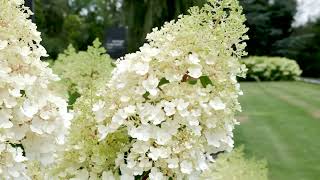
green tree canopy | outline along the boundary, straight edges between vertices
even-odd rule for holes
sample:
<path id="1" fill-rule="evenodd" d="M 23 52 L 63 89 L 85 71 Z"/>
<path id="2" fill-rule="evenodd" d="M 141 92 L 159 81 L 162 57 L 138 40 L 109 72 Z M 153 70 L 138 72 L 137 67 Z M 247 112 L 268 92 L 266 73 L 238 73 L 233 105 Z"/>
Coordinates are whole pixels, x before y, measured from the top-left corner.
<path id="1" fill-rule="evenodd" d="M 274 53 L 279 55 L 288 57 L 297 60 L 304 72 L 304 76 L 316 77 L 320 77 L 320 19 L 314 23 L 310 23 L 303 27 L 299 27 L 294 29 L 292 34 L 288 37 L 277 42 L 273 47 Z"/>
<path id="2" fill-rule="evenodd" d="M 189 7 L 197 5 L 202 6 L 207 0 L 124 0 L 124 7 L 125 21 L 128 26 L 129 30 L 129 52 L 135 51 L 145 42 L 145 38 L 147 33 L 151 32 L 152 28 L 156 27 L 160 27 L 164 22 L 176 19 L 178 15 L 182 14 L 186 14 Z"/>
<path id="3" fill-rule="evenodd" d="M 55 59 L 59 53 L 61 53 L 70 43 L 77 49 L 84 50 L 95 38 L 103 39 L 105 28 L 115 23 L 121 22 L 121 18 L 119 6 L 116 1 L 108 0 L 35 0 L 35 21 L 39 29 L 42 33 L 43 43 L 51 57 Z"/>
<path id="4" fill-rule="evenodd" d="M 290 36 L 291 30 L 291 25 L 293 21 L 293 18 L 296 12 L 296 4 L 295 0 L 276 1 L 271 5 L 268 0 L 239 0 L 244 9 L 244 13 L 246 14 L 248 27 L 250 28 L 248 34 L 250 38 L 247 48 L 249 55 L 272 55 L 273 53 L 271 47 L 278 41 Z"/>

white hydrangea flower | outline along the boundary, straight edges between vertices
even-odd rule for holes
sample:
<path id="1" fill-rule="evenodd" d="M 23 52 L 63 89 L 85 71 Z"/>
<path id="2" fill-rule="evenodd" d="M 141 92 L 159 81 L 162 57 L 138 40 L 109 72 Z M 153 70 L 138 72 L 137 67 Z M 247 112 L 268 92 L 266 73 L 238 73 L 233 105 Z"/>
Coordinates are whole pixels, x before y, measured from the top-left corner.
<path id="1" fill-rule="evenodd" d="M 190 54 L 188 58 L 189 62 L 192 64 L 196 64 L 200 63 L 200 60 L 197 54 Z"/>
<path id="2" fill-rule="evenodd" d="M 101 179 L 104 180 L 115 180 L 113 173 L 110 171 L 106 172 L 105 170 L 102 174 L 102 175 Z"/>
<path id="3" fill-rule="evenodd" d="M 222 110 L 226 108 L 226 106 L 221 99 L 222 98 L 216 97 L 212 100 L 211 99 L 209 103 L 210 107 L 211 107 L 215 110 Z"/>
<path id="4" fill-rule="evenodd" d="M 163 173 L 160 172 L 160 170 L 156 168 L 152 168 L 149 176 L 150 180 L 165 180 L 165 178 L 163 174 Z"/>
<path id="5" fill-rule="evenodd" d="M 123 175 L 121 175 L 120 180 L 134 180 L 135 179 L 134 176 L 125 174 Z"/>
<path id="6" fill-rule="evenodd" d="M 165 158 L 169 157 L 170 153 L 171 154 L 170 150 L 163 147 L 157 148 L 151 147 L 150 149 L 150 153 L 148 154 L 148 158 L 149 157 L 153 160 L 158 160 L 160 158 Z"/>
<path id="7" fill-rule="evenodd" d="M 7 129 L 13 127 L 13 123 L 10 120 L 12 117 L 10 113 L 3 110 L 0 110 L 0 128 Z"/>
<path id="8" fill-rule="evenodd" d="M 147 63 L 139 62 L 135 64 L 134 65 L 134 70 L 135 70 L 137 74 L 142 75 L 144 75 L 148 72 L 149 68 L 149 64 Z"/>
<path id="9" fill-rule="evenodd" d="M 130 136 L 139 140 L 143 141 L 147 141 L 152 137 L 153 131 L 152 126 L 150 125 L 142 125 L 136 128 L 130 128 L 128 133 L 129 133 Z"/>
<path id="10" fill-rule="evenodd" d="M 105 138 L 109 133 L 110 132 L 112 131 L 107 127 L 103 125 L 98 125 L 97 129 L 98 127 L 98 131 L 100 138 L 99 139 L 101 140 Z"/>
<path id="11" fill-rule="evenodd" d="M 175 107 L 176 107 L 175 103 L 171 102 L 166 102 L 168 101 L 164 102 L 164 110 L 167 116 L 170 116 L 175 114 L 176 112 Z"/>
<path id="12" fill-rule="evenodd" d="M 147 102 L 144 106 L 140 106 L 139 109 L 140 110 L 139 112 L 141 116 L 141 120 L 142 124 L 146 124 L 150 122 L 155 125 L 161 124 L 161 122 L 165 120 L 165 113 L 163 111 L 161 106 L 160 105 L 154 106 L 148 103 Z"/>
<path id="13" fill-rule="evenodd" d="M 193 166 L 191 162 L 186 160 L 182 161 L 180 164 L 181 172 L 187 174 L 191 174 L 193 170 Z"/>
<path id="14" fill-rule="evenodd" d="M 143 176 L 152 180 L 168 179 L 172 177 L 179 179 L 199 179 L 201 174 L 206 171 L 214 161 L 212 154 L 233 150 L 233 129 L 237 123 L 234 119 L 235 112 L 241 110 L 237 97 L 242 93 L 235 76 L 243 76 L 245 70 L 239 61 L 240 57 L 246 54 L 244 51 L 245 45 L 242 41 L 248 38 L 244 35 L 247 29 L 243 23 L 245 19 L 238 2 L 234 0 L 223 0 L 219 1 L 209 0 L 209 3 L 202 8 L 191 8 L 190 15 L 180 16 L 178 20 L 167 23 L 159 30 L 157 28 L 147 36 L 148 43 L 142 46 L 138 52 L 127 55 L 117 61 L 117 66 L 112 73 L 112 77 L 104 89 L 100 90 L 99 98 L 103 98 L 104 106 L 98 106 L 101 102 L 93 106 L 93 112 L 103 112 L 105 118 L 100 118 L 96 115 L 96 121 L 97 135 L 102 143 L 118 131 L 124 132 L 128 135 L 130 143 L 118 153 L 115 161 L 116 167 L 120 169 L 121 175 L 120 179 L 133 179 L 137 176 Z M 228 12 L 223 11 L 228 8 Z"/>
<path id="15" fill-rule="evenodd" d="M 158 91 L 157 87 L 159 83 L 159 79 L 157 77 L 150 75 L 152 76 L 147 77 L 149 78 L 145 80 L 142 83 L 142 85 L 145 89 L 147 91 L 153 96 L 157 95 Z"/>
<path id="16" fill-rule="evenodd" d="M 8 41 L 6 40 L 0 40 L 0 50 L 2 50 L 8 46 Z"/>
<path id="17" fill-rule="evenodd" d="M 188 69 L 189 75 L 194 78 L 199 78 L 202 74 L 202 66 L 199 64 L 192 64 Z"/>
<path id="18" fill-rule="evenodd" d="M 35 161 L 40 163 L 43 168 L 53 163 L 57 152 L 62 150 L 61 145 L 64 141 L 72 115 L 68 112 L 66 101 L 54 95 L 47 87 L 50 82 L 55 81 L 59 79 L 56 75 L 52 74 L 52 70 L 47 67 L 48 64 L 40 61 L 41 57 L 46 55 L 46 51 L 40 44 L 41 39 L 40 34 L 36 29 L 36 26 L 28 18 L 31 13 L 29 9 L 22 6 L 23 0 L 0 0 L 0 60 L 0 145 L 1 149 L 0 158 L 0 179 L 32 179 L 28 177 L 27 168 L 28 161 Z"/>

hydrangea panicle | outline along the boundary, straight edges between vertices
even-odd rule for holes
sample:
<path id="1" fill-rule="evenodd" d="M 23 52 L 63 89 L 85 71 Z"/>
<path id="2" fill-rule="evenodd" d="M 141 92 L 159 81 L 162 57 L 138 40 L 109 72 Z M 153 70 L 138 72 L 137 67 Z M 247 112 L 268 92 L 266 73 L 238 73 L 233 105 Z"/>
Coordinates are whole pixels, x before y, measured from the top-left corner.
<path id="1" fill-rule="evenodd" d="M 126 131 L 124 129 L 120 129 L 107 137 L 100 138 L 100 142 L 97 133 L 102 133 L 107 130 L 105 126 L 97 126 L 94 117 L 100 117 L 103 113 L 99 110 L 104 107 L 104 102 L 101 101 L 99 97 L 94 95 L 94 88 L 89 88 L 90 90 L 83 93 L 81 97 L 79 97 L 73 106 L 74 110 L 74 117 L 66 143 L 64 146 L 64 151 L 59 154 L 56 160 L 56 164 L 51 169 L 48 174 L 48 175 L 54 179 L 72 179 L 76 180 L 81 179 L 93 179 L 112 180 L 112 178 L 116 179 L 115 159 L 117 158 L 117 153 L 122 150 L 127 149 L 126 146 L 130 145 Z M 96 112 L 101 112 L 98 114 L 94 113 Z M 97 102 L 94 105 L 93 102 Z"/>
<path id="2" fill-rule="evenodd" d="M 56 164 L 48 171 L 48 175 L 54 179 L 99 179 L 108 180 L 117 179 L 115 164 L 115 160 L 118 152 L 126 148 L 126 146 L 130 145 L 126 131 L 122 129 L 116 131 L 107 137 L 100 137 L 96 134 L 103 134 L 109 130 L 107 127 L 102 125 L 96 126 L 96 121 L 101 122 L 105 119 L 106 115 L 103 110 L 106 104 L 100 97 L 95 95 L 100 86 L 105 86 L 106 82 L 110 79 L 112 68 L 112 60 L 98 40 L 94 40 L 93 46 L 89 46 L 87 51 L 81 51 L 77 52 L 70 46 L 64 53 L 59 55 L 53 66 L 53 70 L 63 79 L 52 86 L 55 90 L 60 87 L 68 91 L 61 91 L 65 94 L 68 92 L 71 96 L 76 92 L 79 96 L 74 102 L 68 101 L 72 107 L 74 112 L 74 116 L 67 140 L 67 142 L 64 146 L 64 151 L 59 154 L 56 160 Z M 114 117 L 114 121 L 120 121 L 124 112 L 120 112 Z M 129 107 L 124 110 L 128 112 L 134 111 Z M 126 97 L 121 99 L 125 101 Z"/>
<path id="3" fill-rule="evenodd" d="M 59 80 L 58 76 L 53 74 L 47 63 L 42 62 L 40 58 L 47 55 L 46 51 L 40 44 L 41 39 L 40 34 L 36 29 L 36 25 L 31 22 L 28 18 L 31 14 L 30 10 L 22 5 L 23 0 L 0 0 L 0 101 L 0 179 L 29 179 L 27 171 L 28 162 L 34 161 L 40 163 L 42 167 L 46 166 L 53 163 L 57 152 L 61 150 L 61 146 L 65 141 L 65 136 L 68 130 L 72 116 L 67 109 L 67 104 L 65 100 L 54 95 L 51 91 L 47 89 L 49 83 Z"/>
<path id="4" fill-rule="evenodd" d="M 164 180 L 170 177 L 174 179 L 198 179 L 203 172 L 207 170 L 214 161 L 212 154 L 233 150 L 233 130 L 237 122 L 234 117 L 236 112 L 241 110 L 237 97 L 242 94 L 239 83 L 235 80 L 237 76 L 244 76 L 246 69 L 238 60 L 247 53 L 244 52 L 247 29 L 244 24 L 245 18 L 237 0 L 210 0 L 203 8 L 194 7 L 189 10 L 190 15 L 181 15 L 178 20 L 167 23 L 160 29 L 155 28 L 147 37 L 148 43 L 142 46 L 139 51 L 128 55 L 118 60 L 117 65 L 107 86 L 98 96 L 103 98 L 104 106 L 99 108 L 94 107 L 99 139 L 103 141 L 119 129 L 125 128 L 130 138 L 130 143 L 128 149 L 124 149 L 118 153 L 116 165 L 120 168 L 122 179 L 132 179 L 138 176 L 148 177 L 152 180 Z M 103 112 L 105 117 L 102 121 L 98 112 Z"/>

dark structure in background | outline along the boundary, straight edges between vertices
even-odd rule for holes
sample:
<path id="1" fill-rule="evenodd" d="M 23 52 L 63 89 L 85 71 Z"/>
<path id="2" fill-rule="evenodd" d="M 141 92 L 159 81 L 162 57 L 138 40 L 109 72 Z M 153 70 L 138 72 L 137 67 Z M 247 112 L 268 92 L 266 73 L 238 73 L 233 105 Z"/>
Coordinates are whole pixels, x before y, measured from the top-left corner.
<path id="1" fill-rule="evenodd" d="M 114 59 L 116 59 L 123 56 L 127 53 L 127 40 L 128 28 L 126 27 L 111 27 L 106 30 L 106 32 L 104 46 L 107 50 L 108 54 Z"/>

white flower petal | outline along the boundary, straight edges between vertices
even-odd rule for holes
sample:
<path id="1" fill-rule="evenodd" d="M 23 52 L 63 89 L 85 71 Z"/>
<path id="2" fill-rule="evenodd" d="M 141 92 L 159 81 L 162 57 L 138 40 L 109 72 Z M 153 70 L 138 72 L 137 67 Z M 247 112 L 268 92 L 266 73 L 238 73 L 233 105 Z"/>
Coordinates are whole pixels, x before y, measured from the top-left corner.
<path id="1" fill-rule="evenodd" d="M 193 64 L 198 64 L 200 61 L 199 57 L 197 56 L 199 55 L 192 53 L 194 54 L 190 54 L 188 57 L 189 62 Z"/>
<path id="2" fill-rule="evenodd" d="M 210 100 L 209 105 L 215 110 L 222 110 L 226 108 L 225 102 L 224 104 L 223 101 L 218 97 L 216 97 L 212 100 Z"/>
<path id="3" fill-rule="evenodd" d="M 0 50 L 2 50 L 8 46 L 8 41 L 4 40 L 0 40 Z"/>
<path id="4" fill-rule="evenodd" d="M 198 64 L 192 64 L 188 69 L 188 75 L 189 75 L 194 78 L 199 78 L 202 74 L 202 66 Z"/>

